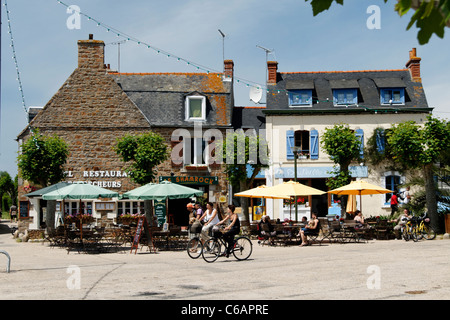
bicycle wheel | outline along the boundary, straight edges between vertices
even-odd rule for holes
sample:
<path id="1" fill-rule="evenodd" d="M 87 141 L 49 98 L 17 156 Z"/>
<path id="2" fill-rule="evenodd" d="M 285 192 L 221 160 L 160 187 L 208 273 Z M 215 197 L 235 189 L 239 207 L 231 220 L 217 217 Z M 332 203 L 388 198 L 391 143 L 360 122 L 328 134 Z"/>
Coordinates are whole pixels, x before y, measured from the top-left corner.
<path id="1" fill-rule="evenodd" d="M 405 241 L 409 241 L 410 239 L 410 235 L 407 227 L 402 227 L 402 237 Z"/>
<path id="2" fill-rule="evenodd" d="M 411 227 L 410 233 L 411 235 L 412 240 L 415 242 L 419 241 L 418 240 L 418 231 L 416 227 Z"/>
<path id="3" fill-rule="evenodd" d="M 191 239 L 190 239 L 187 246 L 187 252 L 190 258 L 195 259 L 199 258 L 202 252 L 202 244 L 199 237 L 195 237 Z"/>
<path id="4" fill-rule="evenodd" d="M 211 263 L 217 260 L 221 253 L 221 245 L 218 240 L 214 239 L 215 238 L 210 238 L 203 244 L 201 252 L 203 258 L 206 262 Z"/>
<path id="5" fill-rule="evenodd" d="M 424 225 L 422 231 L 422 233 L 425 239 L 428 240 L 432 240 L 436 238 L 436 233 L 432 227 L 428 225 Z"/>
<path id="6" fill-rule="evenodd" d="M 238 260 L 245 260 L 249 258 L 252 252 L 252 242 L 246 237 L 244 236 L 240 236 L 242 237 L 238 237 L 235 241 L 235 244 L 233 249 L 233 253 L 234 257 Z"/>

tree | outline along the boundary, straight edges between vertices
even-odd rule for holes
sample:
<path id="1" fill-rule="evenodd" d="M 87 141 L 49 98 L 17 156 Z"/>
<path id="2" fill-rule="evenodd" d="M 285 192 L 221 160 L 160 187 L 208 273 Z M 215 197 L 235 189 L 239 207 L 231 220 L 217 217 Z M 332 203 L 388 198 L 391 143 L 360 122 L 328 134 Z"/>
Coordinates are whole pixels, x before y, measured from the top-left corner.
<path id="1" fill-rule="evenodd" d="M 443 38 L 445 27 L 450 27 L 450 0 L 419 0 L 419 4 L 416 6 L 412 0 L 398 0 L 395 9 L 401 17 L 412 9 L 415 11 L 407 27 L 408 31 L 415 23 L 419 31 L 417 37 L 421 45 L 426 44 L 434 33 L 441 38 Z M 334 1 L 340 5 L 344 5 L 344 0 L 311 0 L 311 4 L 314 16 L 324 11 L 329 9 L 331 5 Z M 384 0 L 385 4 L 388 0 Z M 304 0 L 307 2 L 310 0 Z"/>
<path id="2" fill-rule="evenodd" d="M 20 174 L 23 178 L 35 184 L 39 184 L 43 187 L 59 182 L 64 178 L 64 167 L 69 153 L 67 143 L 61 138 L 55 135 L 53 136 L 44 136 L 36 130 L 31 136 L 21 147 L 21 152 L 19 152 L 18 161 L 18 166 Z"/>
<path id="3" fill-rule="evenodd" d="M 426 198 L 426 205 L 431 222 L 432 227 L 436 230 L 441 230 L 437 210 L 437 204 L 436 195 L 437 187 L 435 183 L 433 171 L 435 163 L 440 160 L 450 147 L 450 132 L 448 122 L 428 116 L 423 128 L 413 121 L 407 121 L 394 125 L 388 135 L 388 140 L 394 160 L 404 165 L 410 169 L 422 169 L 424 174 Z"/>
<path id="4" fill-rule="evenodd" d="M 8 172 L 4 171 L 0 171 L 0 200 L 3 199 L 3 194 L 7 194 L 11 200 L 12 204 L 18 205 L 17 204 L 17 175 L 14 182 Z M 4 206 L 3 205 L 3 201 L 0 205 L 0 218 L 2 209 L 6 209 L 4 210 L 10 209 Z"/>
<path id="5" fill-rule="evenodd" d="M 216 150 L 222 150 L 222 156 L 218 152 L 217 157 L 223 156 L 223 161 L 226 167 L 227 179 L 234 188 L 238 188 L 241 192 L 249 189 L 253 184 L 255 178 L 261 170 L 268 167 L 269 154 L 266 139 L 256 134 L 255 130 L 248 130 L 245 132 L 241 129 L 227 135 L 223 141 L 217 141 L 216 146 Z M 244 197 L 241 200 L 241 207 L 247 223 L 249 222 L 248 199 Z M 247 165 L 251 167 L 251 173 L 250 177 L 248 176 Z"/>
<path id="6" fill-rule="evenodd" d="M 129 162 L 129 167 L 127 171 L 132 181 L 142 185 L 153 181 L 156 175 L 156 167 L 168 159 L 169 155 L 168 151 L 168 147 L 163 137 L 155 132 L 148 132 L 138 135 L 127 135 L 117 139 L 117 143 L 115 150 L 124 162 Z"/>
<path id="7" fill-rule="evenodd" d="M 331 189 L 335 189 L 350 183 L 351 179 L 351 176 L 349 172 L 349 167 L 352 161 L 359 161 L 361 158 L 361 140 L 349 126 L 345 124 L 338 124 L 330 128 L 326 128 L 321 140 L 321 145 L 325 152 L 328 154 L 335 164 L 335 175 L 334 177 L 327 179 L 326 185 Z M 345 210 L 346 205 L 346 201 L 341 201 L 341 210 Z M 338 164 L 339 170 L 336 166 Z"/>

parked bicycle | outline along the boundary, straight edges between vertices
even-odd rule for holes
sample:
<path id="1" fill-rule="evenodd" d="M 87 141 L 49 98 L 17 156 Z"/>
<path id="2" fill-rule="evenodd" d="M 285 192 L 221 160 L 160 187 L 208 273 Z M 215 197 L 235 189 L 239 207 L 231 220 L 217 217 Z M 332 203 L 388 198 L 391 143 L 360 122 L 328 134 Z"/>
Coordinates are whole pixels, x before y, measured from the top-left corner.
<path id="1" fill-rule="evenodd" d="M 420 240 L 424 238 L 427 240 L 432 240 L 436 238 L 436 233 L 434 229 L 430 226 L 430 219 L 428 218 L 426 213 L 423 214 L 425 215 L 418 217 L 413 217 L 414 231 L 415 235 L 416 233 L 417 240 Z"/>
<path id="2" fill-rule="evenodd" d="M 203 245 L 202 249 L 201 254 L 203 258 L 206 262 L 211 263 L 217 260 L 220 256 L 224 256 L 227 251 L 228 253 L 228 246 L 227 242 L 223 240 L 222 233 L 223 229 L 219 229 L 217 230 L 213 230 L 213 236 L 207 240 Z M 252 253 L 252 243 L 248 237 L 244 236 L 239 236 L 233 240 L 233 247 L 231 251 L 234 257 L 238 260 L 245 260 L 249 258 Z"/>

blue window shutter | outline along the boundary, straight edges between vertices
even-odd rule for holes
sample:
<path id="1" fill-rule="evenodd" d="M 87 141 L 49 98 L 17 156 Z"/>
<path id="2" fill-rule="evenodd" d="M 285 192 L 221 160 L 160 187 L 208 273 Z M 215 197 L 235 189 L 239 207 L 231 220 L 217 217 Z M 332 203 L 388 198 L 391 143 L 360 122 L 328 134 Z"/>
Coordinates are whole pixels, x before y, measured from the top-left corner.
<path id="1" fill-rule="evenodd" d="M 294 159 L 294 155 L 291 149 L 291 147 L 293 147 L 295 142 L 294 141 L 294 132 L 293 130 L 290 130 L 286 131 L 286 154 L 287 160 L 292 160 Z"/>
<path id="2" fill-rule="evenodd" d="M 376 131 L 376 140 L 377 150 L 379 153 L 383 153 L 385 149 L 385 139 L 384 130 L 381 129 Z"/>
<path id="3" fill-rule="evenodd" d="M 363 158 L 364 150 L 364 133 L 362 129 L 357 129 L 356 132 L 356 137 L 359 139 L 360 143 L 360 154 L 361 158 Z"/>
<path id="4" fill-rule="evenodd" d="M 314 160 L 319 158 L 319 134 L 317 130 L 311 130 L 310 133 L 310 158 Z"/>

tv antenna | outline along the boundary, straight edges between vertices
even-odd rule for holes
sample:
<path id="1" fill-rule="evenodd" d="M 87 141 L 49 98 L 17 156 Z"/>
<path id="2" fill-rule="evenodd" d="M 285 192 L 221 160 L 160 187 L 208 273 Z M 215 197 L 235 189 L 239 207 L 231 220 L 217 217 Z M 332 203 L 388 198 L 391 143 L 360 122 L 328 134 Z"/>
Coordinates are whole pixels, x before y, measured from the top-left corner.
<path id="1" fill-rule="evenodd" d="M 109 44 L 113 45 L 117 45 L 118 47 L 118 73 L 120 73 L 120 45 L 123 43 L 127 42 L 129 40 L 124 40 L 120 41 L 108 43 L 109 46 Z"/>
<path id="2" fill-rule="evenodd" d="M 225 59 L 224 56 L 225 58 L 224 51 L 224 42 L 226 35 L 227 34 L 224 34 L 219 28 L 218 30 L 222 37 L 222 48 L 223 50 L 222 51 L 223 55 L 222 64 Z"/>
<path id="3" fill-rule="evenodd" d="M 266 55 L 266 84 L 267 82 L 267 77 L 268 69 L 267 65 L 268 57 L 269 54 L 274 54 L 274 49 L 270 49 L 257 45 L 255 46 L 265 51 Z"/>

